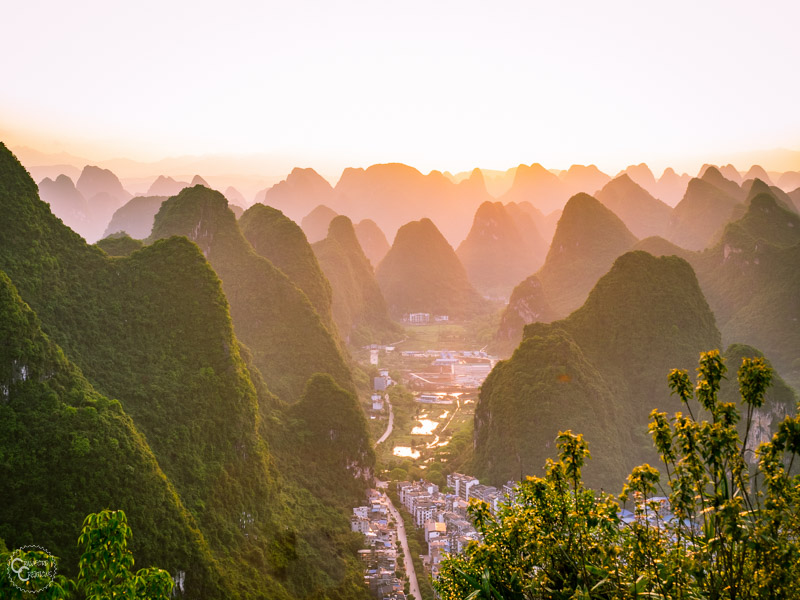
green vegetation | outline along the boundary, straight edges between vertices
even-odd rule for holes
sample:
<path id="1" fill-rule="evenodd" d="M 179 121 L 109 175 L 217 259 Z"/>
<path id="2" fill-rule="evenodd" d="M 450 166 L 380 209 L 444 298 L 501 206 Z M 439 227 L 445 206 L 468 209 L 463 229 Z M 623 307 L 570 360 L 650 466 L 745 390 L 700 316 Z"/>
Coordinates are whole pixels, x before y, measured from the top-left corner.
<path id="1" fill-rule="evenodd" d="M 690 181 L 683 199 L 674 209 L 665 237 L 682 248 L 698 251 L 704 249 L 712 242 L 715 235 L 733 216 L 738 200 L 732 194 L 736 191 L 729 188 L 724 190 L 708 180 L 717 183 L 721 180 L 738 188 L 735 183 L 725 180 L 714 167 L 710 167 L 701 179 L 695 178 Z M 713 171 L 720 176 L 713 179 Z"/>
<path id="2" fill-rule="evenodd" d="M 286 434 L 286 444 L 293 446 L 291 458 L 295 463 L 293 470 L 302 474 L 304 484 L 318 496 L 340 498 L 341 506 L 350 507 L 361 501 L 365 486 L 372 482 L 375 457 L 370 441 L 364 434 L 367 428 L 366 419 L 356 397 L 350 392 L 337 385 L 331 376 L 326 374 L 315 374 L 308 382 L 300 400 L 288 409 L 289 424 Z M 350 481 L 343 481 L 341 475 L 344 471 L 351 474 Z M 288 455 L 281 455 L 282 460 L 290 459 Z"/>
<path id="3" fill-rule="evenodd" d="M 637 240 L 620 218 L 594 198 L 586 194 L 577 194 L 568 201 L 559 220 L 545 263 L 537 274 L 550 306 L 559 317 L 564 317 L 580 306 L 601 276 L 607 272 L 615 260 L 634 245 Z"/>
<path id="4" fill-rule="evenodd" d="M 20 600 L 34 594 L 47 600 L 58 600 L 75 597 L 75 593 L 89 600 L 101 600 L 107 598 L 129 598 L 133 600 L 167 600 L 171 597 L 174 583 L 168 572 L 158 568 L 139 569 L 135 574 L 131 571 L 134 563 L 133 553 L 127 547 L 132 534 L 124 511 L 104 511 L 86 516 L 78 543 L 82 548 L 77 580 L 71 580 L 63 575 L 58 575 L 58 559 L 42 550 L 16 550 L 12 554 L 0 545 L 0 564 L 10 565 L 12 561 L 20 567 L 19 574 L 5 571 L 0 579 L 0 591 L 6 600 Z"/>
<path id="5" fill-rule="evenodd" d="M 713 309 L 725 340 L 742 342 L 762 349 L 786 378 L 795 386 L 800 386 L 800 329 L 797 325 L 797 300 L 800 295 L 800 270 L 796 269 L 800 261 L 800 218 L 795 212 L 784 209 L 772 195 L 762 194 L 753 198 L 744 216 L 726 227 L 720 239 L 714 246 L 692 260 L 696 269 L 705 293 Z"/>
<path id="6" fill-rule="evenodd" d="M 373 273 L 372 268 L 359 243 L 350 219 L 344 216 L 337 216 L 330 223 L 327 238 L 313 244 L 313 250 L 333 290 L 333 317 L 340 332 L 346 341 L 357 347 L 372 343 L 387 343 L 397 340 L 402 333 L 402 328 L 392 321 L 387 310 L 386 303 Z"/>
<path id="7" fill-rule="evenodd" d="M 177 235 L 186 236 L 198 245 L 222 281 L 222 286 L 230 306 L 231 316 L 239 338 L 250 348 L 255 365 L 263 375 L 270 390 L 285 401 L 293 401 L 299 397 L 308 378 L 315 372 L 330 373 L 340 385 L 353 390 L 352 375 L 339 347 L 306 296 L 284 273 L 265 258 L 258 255 L 243 235 L 223 195 L 202 186 L 196 186 L 185 190 L 163 203 L 155 219 L 151 241 Z"/>
<path id="8" fill-rule="evenodd" d="M 304 292 L 325 323 L 330 326 L 334 323 L 331 311 L 332 294 L 331 285 L 323 274 L 317 259 L 301 228 L 279 210 L 257 203 L 244 212 L 238 222 L 240 229 L 257 253 L 270 261 L 288 276 L 291 281 Z"/>
<path id="9" fill-rule="evenodd" d="M 103 250 L 110 256 L 127 256 L 133 252 L 142 248 L 144 245 L 140 240 L 133 239 L 124 232 L 121 232 L 110 236 L 96 242 L 96 245 Z"/>
<path id="10" fill-rule="evenodd" d="M 64 573 L 73 577 L 79 556 L 74 543 L 83 516 L 103 506 L 114 505 L 126 510 L 139 533 L 133 547 L 145 564 L 161 564 L 173 571 L 182 570 L 192 573 L 185 584 L 192 594 L 204 588 L 211 598 L 221 593 L 208 545 L 145 442 L 119 404 L 98 394 L 55 344 L 42 333 L 38 319 L 20 298 L 7 276 L 0 271 L 0 354 L 0 471 L 0 495 L 6 500 L 0 504 L 0 536 L 12 547 L 38 543 L 65 559 Z"/>
<path id="11" fill-rule="evenodd" d="M 468 319 L 491 311 L 489 303 L 480 296 L 470 284 L 463 266 L 452 248 L 429 218 L 404 224 L 398 231 L 392 247 L 376 270 L 376 278 L 389 308 L 389 312 L 395 319 L 409 313 L 422 312 L 448 316 L 452 319 Z"/>
<path id="12" fill-rule="evenodd" d="M 687 413 L 679 412 L 672 418 L 654 409 L 648 428 L 667 480 L 662 487 L 659 472 L 647 463 L 633 469 L 618 499 L 585 487 L 581 471 L 590 455 L 584 436 L 561 431 L 556 439 L 560 460 L 548 461 L 544 477 L 531 477 L 518 486 L 516 500 L 493 517 L 484 503 L 473 503 L 469 511 L 484 541 L 470 545 L 465 554 L 444 560 L 435 586 L 442 599 L 484 598 L 497 600 L 595 598 L 702 598 L 723 599 L 800 598 L 796 577 L 800 564 L 800 480 L 789 471 L 800 450 L 800 417 L 785 417 L 769 442 L 762 443 L 757 450 L 758 468 L 752 475 L 747 463 L 747 439 L 757 410 L 762 407 L 774 373 L 762 358 L 744 359 L 737 374 L 742 405 L 721 401 L 719 394 L 726 367 L 717 350 L 701 354 L 695 391 L 687 371 L 675 369 L 669 375 L 669 385 Z M 624 518 L 619 501 L 632 509 L 632 519 Z M 741 419 L 745 424 L 743 438 L 736 427 Z M 658 498 L 659 491 L 669 498 L 664 502 Z"/>
<path id="13" fill-rule="evenodd" d="M 196 244 L 184 238 L 162 239 L 126 257 L 112 258 L 65 227 L 37 197 L 35 184 L 8 150 L 0 145 L 0 265 L 38 317 L 47 336 L 77 365 L 69 371 L 82 383 L 64 384 L 54 375 L 50 358 L 25 385 L 32 395 L 19 405 L 0 402 L 3 412 L 0 463 L 5 470 L 0 536 L 11 546 L 40 542 L 66 559 L 74 554 L 75 524 L 86 514 L 113 505 L 126 511 L 137 534 L 131 548 L 145 563 L 185 572 L 187 595 L 206 598 L 362 598 L 361 569 L 353 555 L 358 547 L 341 504 L 311 493 L 302 483 L 303 473 L 284 458 L 296 451 L 284 431 L 302 426 L 287 415 L 288 408 L 268 391 L 248 349 L 236 339 L 222 284 Z M 310 328 L 334 343 L 303 295 L 280 273 L 278 289 L 288 290 L 290 300 L 277 304 L 313 317 Z M 328 479 L 352 491 L 352 473 L 333 464 Z M 36 355 L 38 345 L 22 341 L 23 356 Z M 285 371 L 310 367 L 301 354 Z M 290 315 L 276 315 L 281 327 L 294 331 Z M 362 423 L 354 422 L 352 437 L 367 436 Z M 265 304 L 269 296 L 261 294 L 253 304 Z M 59 478 L 52 477 L 52 465 L 59 465 Z M 206 214 L 214 216 L 216 197 Z M 227 237 L 221 225 L 217 242 Z M 0 384 L 9 385 L 10 370 Z M 251 251 L 253 260 L 268 262 Z M 13 357 L 3 363 L 14 369 Z"/>
<path id="14" fill-rule="evenodd" d="M 520 283 L 514 288 L 507 307 L 502 311 L 499 324 L 489 347 L 492 352 L 502 357 L 508 357 L 520 343 L 525 325 L 529 323 L 538 322 L 548 323 L 556 318 L 556 312 L 552 309 L 539 279 L 536 275 L 532 275 Z"/>
<path id="15" fill-rule="evenodd" d="M 700 349 L 721 344 L 712 315 L 689 264 L 676 257 L 655 258 L 643 252 L 631 252 L 620 257 L 609 272 L 597 284 L 583 306 L 566 319 L 549 324 L 537 323 L 526 326 L 524 339 L 510 360 L 498 363 L 483 385 L 475 415 L 475 475 L 496 485 L 539 471 L 545 460 L 556 452 L 551 443 L 558 431 L 567 428 L 584 432 L 599 446 L 598 459 L 585 474 L 591 485 L 607 488 L 618 485 L 636 463 L 653 458 L 646 437 L 634 433 L 646 425 L 649 406 L 672 410 L 678 408 L 658 384 L 672 365 L 689 366 Z"/>

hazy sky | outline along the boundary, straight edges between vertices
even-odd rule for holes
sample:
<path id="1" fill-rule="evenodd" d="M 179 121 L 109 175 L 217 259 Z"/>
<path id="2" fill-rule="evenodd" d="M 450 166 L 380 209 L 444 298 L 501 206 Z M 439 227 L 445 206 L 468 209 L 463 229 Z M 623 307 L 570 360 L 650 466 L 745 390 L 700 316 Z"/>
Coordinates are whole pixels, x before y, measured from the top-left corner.
<path id="1" fill-rule="evenodd" d="M 0 135 L 14 145 L 26 142 L 45 151 L 62 150 L 98 158 L 122 156 L 151 160 L 172 155 L 214 153 L 265 153 L 297 157 L 299 163 L 329 169 L 391 161 L 403 161 L 423 169 L 503 168 L 536 161 L 551 167 L 593 162 L 610 171 L 644 159 L 658 165 L 708 159 L 734 152 L 782 147 L 800 150 L 800 46 L 797 42 L 800 2 L 605 2 L 589 1 L 523 2 L 413 1 L 315 2 L 139 0 L 135 2 L 27 0 L 6 5 L 0 25 Z"/>

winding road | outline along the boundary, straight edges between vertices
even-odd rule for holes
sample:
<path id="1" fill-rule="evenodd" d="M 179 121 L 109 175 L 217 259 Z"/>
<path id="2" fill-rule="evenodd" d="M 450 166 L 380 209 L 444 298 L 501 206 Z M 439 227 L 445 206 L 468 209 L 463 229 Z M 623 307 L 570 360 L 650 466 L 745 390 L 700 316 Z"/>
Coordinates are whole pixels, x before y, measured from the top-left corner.
<path id="1" fill-rule="evenodd" d="M 382 443 L 391 435 L 393 428 L 393 417 L 394 419 L 393 409 L 391 403 L 387 397 L 386 401 L 388 405 L 389 409 L 389 418 L 387 428 L 383 434 L 375 443 L 375 447 Z"/>
<path id="2" fill-rule="evenodd" d="M 408 544 L 403 518 L 393 504 L 391 499 L 387 494 L 386 497 L 388 507 L 397 525 L 397 534 L 403 550 L 405 567 L 409 583 L 409 591 L 417 600 L 421 600 L 421 596 L 418 583 L 417 577 Z"/>

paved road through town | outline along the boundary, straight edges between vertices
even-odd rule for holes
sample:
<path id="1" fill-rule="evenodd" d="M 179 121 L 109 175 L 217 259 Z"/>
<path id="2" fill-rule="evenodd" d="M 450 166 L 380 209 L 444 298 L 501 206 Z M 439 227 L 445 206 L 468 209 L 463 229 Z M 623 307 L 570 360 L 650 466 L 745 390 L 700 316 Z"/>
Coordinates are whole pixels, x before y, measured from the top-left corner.
<path id="1" fill-rule="evenodd" d="M 386 401 L 388 405 L 389 409 L 389 418 L 387 428 L 381 437 L 375 443 L 375 447 L 382 443 L 391 435 L 393 428 L 393 409 L 391 403 L 387 397 Z"/>
<path id="2" fill-rule="evenodd" d="M 421 596 L 418 584 L 417 577 L 409 548 L 403 519 L 393 504 L 388 495 L 386 497 L 389 509 L 397 524 L 397 535 L 404 553 L 405 568 L 409 582 L 409 590 L 416 600 L 421 600 Z"/>

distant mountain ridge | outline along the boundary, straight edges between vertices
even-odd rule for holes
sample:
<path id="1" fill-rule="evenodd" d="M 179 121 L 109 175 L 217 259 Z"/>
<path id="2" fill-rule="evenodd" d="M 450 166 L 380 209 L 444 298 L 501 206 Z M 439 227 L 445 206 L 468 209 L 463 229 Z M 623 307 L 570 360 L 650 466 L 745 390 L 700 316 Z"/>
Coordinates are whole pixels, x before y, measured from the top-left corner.
<path id="1" fill-rule="evenodd" d="M 425 312 L 438 315 L 446 315 L 453 319 L 467 319 L 489 311 L 489 305 L 470 284 L 465 270 L 455 252 L 429 218 L 408 223 L 399 229 L 392 248 L 377 268 L 375 275 L 392 316 L 397 320 L 407 314 Z"/>
<path id="2" fill-rule="evenodd" d="M 339 215 L 332 220 L 326 238 L 313 244 L 312 248 L 332 289 L 332 306 L 333 318 L 343 338 L 352 345 L 359 346 L 375 343 L 388 343 L 402 336 L 402 328 L 393 322 L 389 314 L 386 302 L 376 279 L 371 265 L 360 245 L 350 218 Z"/>
<path id="3" fill-rule="evenodd" d="M 508 297 L 515 285 L 538 269 L 544 260 L 545 246 L 531 217 L 525 213 L 519 214 L 510 213 L 501 202 L 487 202 L 480 205 L 475 214 L 473 225 L 467 237 L 459 246 L 456 253 L 462 263 L 473 286 L 484 295 L 492 297 Z M 525 218 L 529 219 L 527 224 L 518 223 Z"/>

